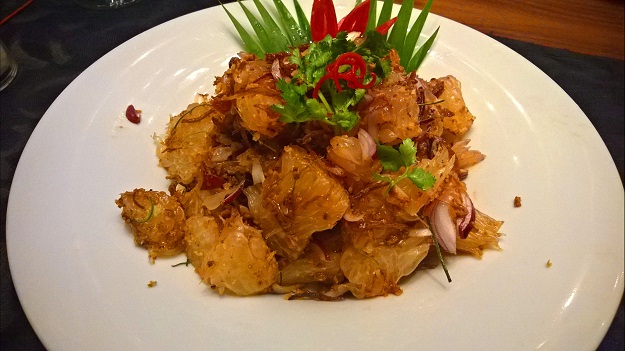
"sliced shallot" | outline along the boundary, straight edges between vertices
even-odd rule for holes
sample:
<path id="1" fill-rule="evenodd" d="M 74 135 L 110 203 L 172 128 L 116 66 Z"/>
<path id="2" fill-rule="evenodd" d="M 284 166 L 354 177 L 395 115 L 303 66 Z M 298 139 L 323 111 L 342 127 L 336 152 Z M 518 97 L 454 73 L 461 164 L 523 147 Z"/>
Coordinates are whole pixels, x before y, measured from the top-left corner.
<path id="1" fill-rule="evenodd" d="M 463 206 L 465 207 L 467 214 L 462 218 L 457 219 L 457 224 L 459 236 L 463 239 L 466 238 L 473 227 L 473 224 L 475 216 L 475 209 L 471 200 L 467 193 L 462 193 L 462 198 Z"/>
<path id="2" fill-rule="evenodd" d="M 437 201 L 430 216 L 432 228 L 440 246 L 442 248 L 446 251 L 455 254 L 456 252 L 456 246 L 457 226 L 452 219 L 449 212 L 449 206 L 446 202 Z"/>
<path id="3" fill-rule="evenodd" d="M 349 208 L 348 208 L 344 214 L 343 217 L 344 220 L 348 222 L 354 222 L 361 221 L 364 217 L 364 213 L 357 215 Z"/>
<path id="4" fill-rule="evenodd" d="M 233 201 L 235 199 L 242 193 L 245 183 L 245 181 L 241 181 L 241 183 L 236 187 L 232 193 L 223 199 L 222 204 L 223 205 Z"/>
<path id="5" fill-rule="evenodd" d="M 262 167 L 259 160 L 255 159 L 254 159 L 252 163 L 251 176 L 252 174 L 253 183 L 256 184 L 260 184 L 264 182 L 265 178 Z"/>
<path id="6" fill-rule="evenodd" d="M 272 75 L 275 80 L 280 80 L 282 77 L 281 71 L 280 64 L 279 60 L 275 59 L 272 64 L 271 71 Z"/>
<path id="7" fill-rule="evenodd" d="M 228 159 L 233 153 L 233 151 L 231 147 L 225 146 L 221 146 L 223 147 L 218 147 L 213 150 L 213 153 L 211 157 L 211 161 L 216 162 L 222 162 L 228 160 Z"/>
<path id="8" fill-rule="evenodd" d="M 375 154 L 377 150 L 376 144 L 373 138 L 368 132 L 363 129 L 359 129 L 358 134 L 358 140 L 360 144 L 363 156 L 366 159 L 371 159 Z"/>

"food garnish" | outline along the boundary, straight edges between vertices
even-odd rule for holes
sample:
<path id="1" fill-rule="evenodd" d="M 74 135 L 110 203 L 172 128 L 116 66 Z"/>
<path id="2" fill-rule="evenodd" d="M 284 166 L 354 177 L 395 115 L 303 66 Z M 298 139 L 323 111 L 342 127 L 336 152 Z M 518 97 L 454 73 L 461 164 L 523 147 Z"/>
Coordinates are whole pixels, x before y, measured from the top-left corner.
<path id="1" fill-rule="evenodd" d="M 135 219 L 134 221 L 137 223 L 144 223 L 150 220 L 152 217 L 153 216 L 155 207 L 154 204 L 153 200 L 150 198 L 148 199 L 150 204 L 146 217 L 142 219 Z M 137 205 L 140 206 L 140 205 L 137 201 Z"/>
<path id="2" fill-rule="evenodd" d="M 389 171 L 396 172 L 403 167 L 405 171 L 398 176 L 392 177 L 388 175 L 375 174 L 373 175 L 376 180 L 389 183 L 387 189 L 387 193 L 400 181 L 407 178 L 416 186 L 422 190 L 429 190 L 434 184 L 436 179 L 433 175 L 421 168 L 412 166 L 417 162 L 416 155 L 417 151 L 415 143 L 412 139 L 405 139 L 396 150 L 393 146 L 377 144 L 377 154 L 383 169 Z"/>
<path id="3" fill-rule="evenodd" d="M 193 104 L 169 120 L 165 136 L 155 138 L 159 163 L 167 172 L 169 192 L 139 189 L 123 193 L 116 202 L 135 237 L 135 243 L 148 249 L 150 260 L 185 253 L 188 260 L 171 266 L 192 265 L 202 281 L 222 294 L 246 295 L 281 293 L 292 299 L 339 300 L 349 296 L 360 298 L 401 294 L 400 279 L 413 273 L 427 256 L 437 257 L 450 283 L 451 279 L 444 256 L 467 254 L 480 258 L 486 248 L 498 249 L 500 222 L 475 209 L 464 182 L 470 167 L 485 159 L 479 151 L 471 150 L 465 137 L 475 118 L 464 103 L 459 82 L 453 75 L 425 81 L 415 73 L 435 40 L 438 29 L 417 49 L 416 45 L 433 1 L 429 1 L 411 26 L 412 1 L 403 2 L 397 16 L 392 18 L 393 0 L 384 0 L 378 16 L 376 1 L 359 2 L 347 16 L 338 21 L 332 0 L 314 0 L 310 23 L 295 0 L 295 16 L 291 15 L 281 0 L 273 0 L 276 9 L 268 11 L 260 0 L 253 0 L 254 12 L 248 1 L 239 3 L 251 27 L 250 32 L 224 7 L 247 50 L 231 60 L 227 71 L 215 80 L 216 94 Z"/>
<path id="4" fill-rule="evenodd" d="M 451 283 L 452 281 L 450 274 L 446 266 L 441 250 L 438 240 L 436 232 L 431 224 L 428 219 L 428 225 L 432 234 L 432 238 L 436 253 L 439 260 L 447 278 L 448 282 Z"/>
<path id="5" fill-rule="evenodd" d="M 126 110 L 125 113 L 126 118 L 131 122 L 135 124 L 139 124 L 141 120 L 141 118 L 140 111 L 135 109 L 134 105 L 129 105 Z"/>
<path id="6" fill-rule="evenodd" d="M 300 74 L 295 76 L 291 82 L 279 81 L 278 85 L 286 104 L 273 106 L 274 110 L 282 114 L 281 121 L 287 123 L 317 120 L 334 125 L 345 131 L 351 130 L 359 121 L 358 115 L 350 111 L 364 96 L 364 90 L 375 84 L 378 76 L 382 79 L 390 69 L 388 60 L 383 60 L 392 47 L 396 49 L 402 65 L 407 72 L 417 71 L 436 37 L 438 30 L 420 47 L 415 49 L 433 0 L 428 2 L 412 26 L 408 27 L 414 2 L 409 0 L 404 2 L 397 17 L 390 18 L 391 0 L 386 0 L 376 28 L 376 1 L 367 0 L 359 4 L 347 15 L 337 23 L 333 0 L 314 0 L 310 24 L 305 16 L 301 16 L 301 6 L 294 0 L 299 22 L 295 22 L 288 10 L 280 0 L 274 0 L 285 35 L 260 0 L 253 1 L 261 16 L 258 20 L 240 0 L 239 3 L 252 27 L 256 38 L 244 29 L 229 11 L 224 7 L 240 36 L 247 50 L 261 57 L 273 52 L 291 52 L 290 62 L 298 65 Z M 359 45 L 347 39 L 348 33 L 356 33 L 365 41 Z M 311 41 L 308 51 L 302 59 L 298 47 Z M 332 81 L 333 85 L 324 84 L 327 80 Z M 312 87 L 312 97 L 307 96 Z"/>
<path id="7" fill-rule="evenodd" d="M 282 91 L 281 95 L 285 103 L 272 106 L 273 110 L 281 114 L 280 120 L 285 123 L 302 122 L 316 120 L 339 127 L 339 131 L 349 131 L 359 123 L 361 117 L 352 110 L 364 97 L 365 89 L 371 88 L 375 84 L 377 77 L 383 78 L 390 69 L 388 61 L 383 60 L 390 50 L 379 33 L 370 35 L 359 47 L 349 40 L 346 32 L 341 32 L 334 38 L 327 36 L 319 42 L 311 43 L 303 57 L 298 49 L 294 49 L 289 61 L 298 66 L 298 72 L 288 83 L 283 78 L 277 82 L 277 87 Z"/>
<path id="8" fill-rule="evenodd" d="M 433 0 L 428 1 L 413 24 L 409 25 L 415 0 L 408 0 L 403 2 L 397 17 L 391 18 L 393 0 L 384 0 L 382 10 L 376 22 L 376 1 L 367 0 L 358 4 L 351 12 L 338 22 L 332 0 L 314 0 L 312 10 L 310 22 L 303 13 L 298 0 L 293 1 L 298 19 L 297 23 L 281 0 L 273 0 L 278 12 L 278 21 L 274 19 L 259 0 L 253 1 L 261 16 L 261 20 L 254 16 L 240 0 L 239 3 L 252 27 L 253 33 L 249 33 L 224 5 L 224 9 L 235 26 L 247 52 L 251 52 L 262 58 L 268 53 L 285 52 L 304 44 L 322 41 L 328 36 L 334 38 L 341 32 L 357 32 L 366 38 L 372 30 L 385 35 L 390 31 L 387 42 L 397 50 L 400 57 L 402 66 L 409 72 L 416 71 L 425 58 L 437 35 L 438 29 L 420 46 L 416 46 L 430 10 Z M 282 30 L 276 23 L 282 23 Z"/>
<path id="9" fill-rule="evenodd" d="M 188 258 L 185 262 L 181 262 L 170 266 L 172 267 L 176 267 L 184 265 L 184 266 L 188 266 L 191 262 Z"/>
<path id="10" fill-rule="evenodd" d="M 262 58 L 268 53 L 284 52 L 290 48 L 309 43 L 311 38 L 310 34 L 311 30 L 309 21 L 304 14 L 298 1 L 294 1 L 298 21 L 295 21 L 289 11 L 284 5 L 281 0 L 272 0 L 278 13 L 278 21 L 275 20 L 259 0 L 254 0 L 254 3 L 261 16 L 261 19 L 256 18 L 253 13 L 249 11 L 242 1 L 238 1 L 244 11 L 248 20 L 252 26 L 255 36 L 249 33 L 231 13 L 222 5 L 223 8 L 231 20 L 242 40 L 244 47 L 247 52 L 253 53 Z M 282 28 L 277 24 L 281 22 Z"/>

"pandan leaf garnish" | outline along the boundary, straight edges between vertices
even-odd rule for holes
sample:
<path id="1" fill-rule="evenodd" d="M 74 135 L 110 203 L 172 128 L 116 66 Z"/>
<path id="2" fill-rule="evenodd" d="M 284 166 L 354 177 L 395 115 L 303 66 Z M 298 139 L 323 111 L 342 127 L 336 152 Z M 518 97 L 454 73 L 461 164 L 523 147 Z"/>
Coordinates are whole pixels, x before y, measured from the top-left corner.
<path id="1" fill-rule="evenodd" d="M 392 18 L 393 0 L 384 0 L 379 17 L 377 13 L 377 0 L 357 1 L 355 8 L 346 16 L 337 23 L 334 5 L 332 0 L 314 0 L 310 22 L 304 14 L 298 0 L 293 0 L 297 21 L 292 15 L 281 0 L 273 0 L 277 14 L 275 18 L 267 10 L 260 0 L 252 0 L 260 15 L 260 20 L 246 7 L 242 1 L 238 0 L 254 32 L 247 32 L 225 7 L 223 7 L 233 23 L 243 42 L 246 50 L 262 58 L 268 53 L 288 51 L 292 48 L 315 41 L 320 41 L 328 35 L 336 37 L 337 33 L 350 28 L 359 28 L 363 37 L 368 32 L 376 30 L 386 36 L 389 29 L 387 41 L 398 52 L 401 64 L 407 72 L 415 71 L 420 67 L 432 45 L 438 33 L 438 28 L 421 46 L 417 45 L 432 5 L 433 0 L 428 1 L 414 23 L 410 24 L 414 0 L 407 0 L 402 3 L 397 17 Z"/>

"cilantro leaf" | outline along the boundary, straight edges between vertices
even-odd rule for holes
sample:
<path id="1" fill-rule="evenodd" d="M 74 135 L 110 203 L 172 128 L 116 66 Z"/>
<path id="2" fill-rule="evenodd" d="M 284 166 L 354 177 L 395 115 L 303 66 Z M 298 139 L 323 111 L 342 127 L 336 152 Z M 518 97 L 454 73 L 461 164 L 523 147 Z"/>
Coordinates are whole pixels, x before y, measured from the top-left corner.
<path id="1" fill-rule="evenodd" d="M 390 60 L 379 58 L 381 57 L 375 57 L 373 61 L 375 65 L 373 69 L 373 71 L 377 76 L 379 80 L 383 79 L 388 76 L 392 72 L 392 68 Z"/>
<path id="2" fill-rule="evenodd" d="M 348 33 L 344 31 L 338 33 L 336 37 L 331 43 L 331 47 L 333 59 L 337 58 L 341 54 L 347 52 L 356 50 L 356 44 L 352 41 L 348 40 L 347 37 Z"/>
<path id="3" fill-rule="evenodd" d="M 330 89 L 332 104 L 334 108 L 334 112 L 330 120 L 343 128 L 343 129 L 348 131 L 355 127 L 360 122 L 360 117 L 355 111 L 351 111 L 350 108 L 354 106 L 364 97 L 365 91 L 364 89 L 346 89 L 340 92 L 337 92 L 335 87 L 331 85 Z"/>
<path id="4" fill-rule="evenodd" d="M 333 104 L 337 110 L 347 110 L 349 107 L 354 106 L 364 97 L 365 93 L 365 89 L 345 89 L 340 92 L 337 91 L 334 85 L 330 85 L 330 91 L 331 97 Z"/>
<path id="5" fill-rule="evenodd" d="M 284 123 L 299 123 L 314 120 L 320 120 L 327 123 L 331 123 L 327 118 L 331 113 L 326 107 L 317 100 L 305 97 L 309 87 L 305 85 L 299 85 L 295 84 L 293 79 L 290 84 L 281 79 L 275 84 L 282 92 L 281 96 L 285 101 L 284 105 L 277 104 L 271 106 L 271 109 L 281 114 L 280 120 Z"/>
<path id="6" fill-rule="evenodd" d="M 389 170 L 394 172 L 398 170 L 402 167 L 408 167 L 416 162 L 416 147 L 413 141 L 409 138 L 406 138 L 400 145 L 398 149 L 391 146 L 379 144 L 377 146 L 377 154 L 382 164 L 384 170 Z"/>
<path id="7" fill-rule="evenodd" d="M 304 86 L 300 86 L 295 84 L 288 83 L 283 79 L 279 79 L 276 85 L 282 92 L 281 96 L 288 102 L 300 101 L 305 95 L 308 89 Z"/>
<path id="8" fill-rule="evenodd" d="M 399 151 L 404 166 L 407 167 L 415 163 L 416 161 L 416 154 L 417 150 L 413 140 L 409 138 L 405 138 L 402 143 L 399 147 Z"/>
<path id="9" fill-rule="evenodd" d="M 327 36 L 324 40 L 310 45 L 308 53 L 301 61 L 299 68 L 303 75 L 303 79 L 306 84 L 312 87 L 325 75 L 325 69 L 328 63 L 332 60 L 331 41 L 331 37 Z"/>
<path id="10" fill-rule="evenodd" d="M 436 178 L 430 173 L 419 167 L 409 167 L 417 163 L 416 155 L 417 149 L 415 143 L 409 138 L 402 141 L 398 148 L 387 145 L 377 144 L 377 155 L 382 165 L 383 170 L 387 171 L 396 172 L 401 168 L 405 167 L 404 172 L 398 176 L 394 177 L 378 174 L 373 175 L 375 180 L 387 182 L 390 184 L 386 190 L 387 194 L 400 180 L 407 178 L 416 186 L 422 190 L 430 189 L 436 181 Z"/>
<path id="11" fill-rule="evenodd" d="M 306 120 L 320 120 L 328 123 L 327 117 L 332 113 L 327 110 L 325 106 L 317 100 L 313 99 L 308 99 L 307 97 L 306 102 L 306 110 L 308 115 Z"/>
<path id="12" fill-rule="evenodd" d="M 290 63 L 300 66 L 302 65 L 301 54 L 298 48 L 294 48 L 289 57 L 289 59 Z"/>
<path id="13" fill-rule="evenodd" d="M 415 167 L 406 172 L 406 176 L 412 183 L 422 190 L 426 190 L 431 189 L 435 182 L 436 182 L 436 178 L 430 173 L 421 168 L 417 168 Z"/>
<path id="14" fill-rule="evenodd" d="M 341 54 L 345 52 L 352 51 L 356 48 L 354 43 L 347 39 L 347 32 L 340 32 L 335 39 L 328 35 L 320 42 L 311 43 L 306 54 L 303 58 L 299 58 L 299 51 L 297 51 L 297 58 L 290 62 L 298 64 L 298 69 L 300 72 L 300 78 L 310 87 L 314 87 L 319 80 L 326 74 L 326 66 L 337 58 Z"/>
<path id="15" fill-rule="evenodd" d="M 302 116 L 306 114 L 305 96 L 307 89 L 305 85 L 300 86 L 287 83 L 285 80 L 281 79 L 275 84 L 282 92 L 281 96 L 285 100 L 286 104 L 284 105 L 273 105 L 271 109 L 281 114 L 280 120 L 285 123 L 299 122 Z"/>
<path id="16" fill-rule="evenodd" d="M 368 64 L 374 64 L 373 71 L 380 80 L 388 76 L 392 70 L 390 60 L 384 59 L 389 53 L 392 47 L 390 45 L 382 34 L 376 31 L 370 31 L 366 34 L 364 42 L 357 47 L 354 51 L 360 54 Z"/>
<path id="17" fill-rule="evenodd" d="M 351 111 L 336 111 L 332 116 L 330 120 L 334 123 L 338 125 L 344 130 L 348 131 L 354 128 L 358 123 L 360 119 L 359 115 L 355 112 Z"/>
<path id="18" fill-rule="evenodd" d="M 395 172 L 399 170 L 403 164 L 400 152 L 396 149 L 391 146 L 381 144 L 377 144 L 377 154 L 378 158 L 381 162 L 384 171 L 385 170 Z"/>
<path id="19" fill-rule="evenodd" d="M 297 123 L 316 120 L 338 127 L 337 132 L 341 130 L 348 131 L 357 126 L 360 121 L 360 116 L 354 111 L 354 107 L 361 101 L 365 94 L 365 89 L 355 89 L 342 85 L 339 92 L 336 84 L 342 84 L 329 79 L 318 88 L 318 82 L 328 73 L 327 68 L 329 64 L 337 60 L 339 56 L 347 52 L 356 52 L 372 67 L 380 81 L 390 70 L 390 62 L 377 55 L 386 56 L 391 49 L 382 36 L 376 32 L 364 40 L 363 44 L 358 46 L 352 41 L 347 39 L 347 32 L 339 32 L 335 39 L 328 35 L 323 40 L 311 43 L 303 56 L 298 49 L 293 49 L 289 61 L 298 66 L 297 73 L 288 84 L 281 80 L 276 85 L 286 103 L 272 106 L 273 110 L 281 114 L 280 120 L 285 123 Z M 310 97 L 310 89 L 316 89 L 317 94 L 314 98 Z M 367 76 L 371 78 L 371 73 L 368 69 Z"/>
<path id="20" fill-rule="evenodd" d="M 386 40 L 384 36 L 380 33 L 374 30 L 366 33 L 365 39 L 363 43 L 357 47 L 355 51 L 360 54 L 364 57 L 370 56 L 385 57 L 389 53 L 392 47 Z"/>

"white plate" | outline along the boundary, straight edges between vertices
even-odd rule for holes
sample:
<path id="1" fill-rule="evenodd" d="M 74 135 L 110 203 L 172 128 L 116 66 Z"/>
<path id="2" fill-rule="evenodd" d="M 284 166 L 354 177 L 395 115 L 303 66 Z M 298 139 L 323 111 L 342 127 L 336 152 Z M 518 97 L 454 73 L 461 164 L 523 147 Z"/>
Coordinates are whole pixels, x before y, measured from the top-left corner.
<path id="1" fill-rule="evenodd" d="M 8 207 L 7 242 L 12 276 L 24 310 L 43 343 L 51 350 L 98 350 L 297 349 L 312 350 L 453 349 L 595 349 L 608 328 L 623 292 L 623 188 L 611 157 L 594 128 L 579 108 L 552 80 L 520 56 L 486 36 L 445 18 L 430 16 L 425 32 L 442 27 L 437 42 L 419 74 L 427 78 L 452 74 L 461 80 L 467 104 L 477 117 L 471 136 L 473 147 L 487 154 L 486 160 L 470 172 L 467 185 L 478 208 L 496 218 L 504 220 L 502 251 L 487 251 L 481 261 L 466 256 L 448 259 L 453 283 L 448 284 L 442 270 L 420 271 L 403 282 L 404 295 L 335 303 L 287 301 L 278 295 L 245 298 L 221 297 L 200 282 L 191 267 L 170 267 L 184 258 L 162 259 L 150 266 L 146 251 L 134 246 L 131 234 L 122 222 L 114 202 L 119 193 L 138 187 L 166 189 L 165 172 L 158 168 L 151 135 L 162 133 L 169 114 L 181 111 L 197 92 L 212 92 L 212 81 L 226 69 L 229 58 L 241 49 L 221 8 L 215 7 L 179 18 L 140 34 L 104 56 L 71 83 L 46 112 L 26 146 L 13 181 Z M 143 110 L 143 122 L 136 126 L 124 119 L 123 112 L 129 103 Z M 517 195 L 522 197 L 523 206 L 515 209 L 511 204 Z M 342 1 L 338 13 L 344 15 L 351 1 Z M 145 285 L 152 279 L 159 283 L 152 289 Z M 241 18 L 237 5 L 228 7 Z M 307 14 L 312 2 L 304 2 Z"/>

